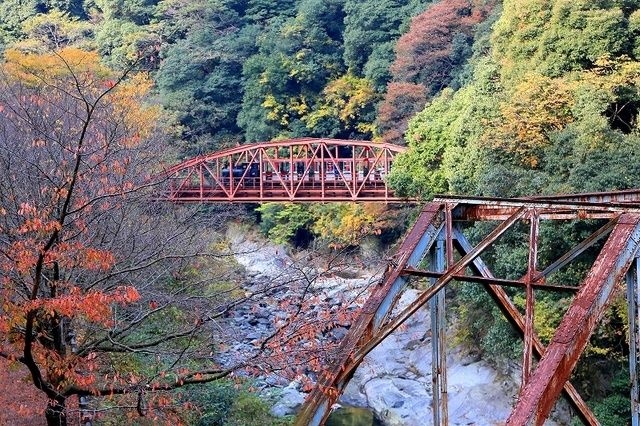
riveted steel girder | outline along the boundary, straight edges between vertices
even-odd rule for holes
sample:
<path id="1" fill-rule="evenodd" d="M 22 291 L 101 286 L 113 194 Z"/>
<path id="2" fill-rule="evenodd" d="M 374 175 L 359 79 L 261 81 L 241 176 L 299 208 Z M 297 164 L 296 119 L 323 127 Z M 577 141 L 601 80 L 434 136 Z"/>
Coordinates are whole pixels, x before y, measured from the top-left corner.
<path id="1" fill-rule="evenodd" d="M 510 416 L 507 420 L 507 425 L 541 425 L 548 416 L 570 375 L 614 292 L 615 285 L 624 278 L 637 251 L 640 238 L 640 215 L 622 214 L 584 281 L 581 290 L 577 293 L 540 361 L 521 392 Z"/>

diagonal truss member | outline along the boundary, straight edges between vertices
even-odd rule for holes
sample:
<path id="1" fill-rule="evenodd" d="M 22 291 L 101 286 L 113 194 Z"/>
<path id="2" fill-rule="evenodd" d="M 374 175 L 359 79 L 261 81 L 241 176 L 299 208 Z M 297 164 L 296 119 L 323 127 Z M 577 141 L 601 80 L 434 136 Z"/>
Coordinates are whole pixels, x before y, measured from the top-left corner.
<path id="1" fill-rule="evenodd" d="M 363 358 L 368 353 L 427 302 L 438 312 L 445 305 L 436 294 L 444 297 L 443 288 L 453 280 L 481 283 L 525 341 L 523 361 L 523 387 L 507 423 L 513 425 L 542 424 L 561 393 L 565 394 L 585 424 L 598 424 L 597 420 L 568 380 L 569 376 L 613 293 L 615 283 L 623 279 L 636 255 L 640 232 L 640 208 L 625 198 L 624 203 L 617 203 L 613 200 L 531 199 L 521 199 L 441 198 L 425 207 L 403 242 L 381 283 L 374 291 L 344 340 L 331 366 L 323 373 L 296 420 L 296 425 L 322 425 L 328 416 L 330 407 L 337 399 Z M 537 271 L 538 220 L 578 220 L 586 218 L 609 219 L 608 223 L 543 270 Z M 515 224 L 525 221 L 531 224 L 527 275 L 518 280 L 496 278 L 479 256 Z M 534 289 L 575 292 L 579 290 L 549 346 L 546 350 L 533 330 Z M 544 282 L 547 276 L 568 263 L 609 233 L 609 237 L 580 288 L 554 285 Z M 434 390 L 434 424 L 447 424 L 446 401 L 446 376 L 443 371 L 445 355 L 434 347 Z M 432 284 L 408 307 L 391 318 L 390 314 L 409 278 L 416 275 L 432 278 Z M 503 221 L 474 248 L 469 242 L 456 222 L 485 219 Z M 527 296 L 527 308 L 523 316 L 505 292 L 504 285 L 525 288 Z M 431 270 L 417 268 L 427 255 Z M 444 343 L 434 338 L 433 344 L 444 349 Z M 539 359 L 536 369 L 531 361 L 532 355 Z M 442 328 L 436 320 L 431 327 Z"/>

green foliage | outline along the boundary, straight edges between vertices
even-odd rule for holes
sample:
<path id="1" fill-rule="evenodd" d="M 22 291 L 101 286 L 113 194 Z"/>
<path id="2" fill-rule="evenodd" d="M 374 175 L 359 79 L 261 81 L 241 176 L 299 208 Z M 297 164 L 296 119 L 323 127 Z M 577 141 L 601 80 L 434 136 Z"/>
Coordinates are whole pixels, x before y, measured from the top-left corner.
<path id="1" fill-rule="evenodd" d="M 359 245 L 364 238 L 373 235 L 382 235 L 385 244 L 398 237 L 398 229 L 403 229 L 406 225 L 406 212 L 401 209 L 393 210 L 382 203 L 320 203 L 308 205 L 300 204 L 265 203 L 256 209 L 261 215 L 260 227 L 263 234 L 269 237 L 273 241 L 280 244 L 285 243 L 296 245 L 306 245 L 312 238 L 317 238 L 323 246 L 333 248 L 355 247 Z"/>
<path id="2" fill-rule="evenodd" d="M 295 15 L 296 0 L 248 0 L 246 3 L 245 15 L 248 21 L 260 25 L 267 25 L 271 19 L 284 16 L 289 17 Z"/>
<path id="3" fill-rule="evenodd" d="M 340 75 L 344 70 L 341 60 L 342 9 L 339 1 L 323 2 L 316 0 L 306 0 L 299 4 L 296 16 L 285 20 L 271 20 L 269 26 L 257 41 L 258 53 L 245 62 L 244 72 L 246 83 L 242 109 L 238 117 L 238 123 L 250 141 L 271 139 L 276 136 L 302 136 L 307 133 L 304 117 L 313 109 L 320 92 L 328 82 Z"/>
<path id="4" fill-rule="evenodd" d="M 236 143 L 241 140 L 240 131 L 236 124 L 237 115 L 240 110 L 243 85 L 241 78 L 243 63 L 253 51 L 255 34 L 252 27 L 242 27 L 242 18 L 223 1 L 180 4 L 180 8 L 170 10 L 171 15 L 184 20 L 165 30 L 174 32 L 175 42 L 165 47 L 162 53 L 163 60 L 156 77 L 160 95 L 165 107 L 171 111 L 180 125 L 181 147 L 184 154 L 191 155 L 212 150 L 218 147 Z"/>
<path id="5" fill-rule="evenodd" d="M 20 0 L 5 0 L 0 3 L 0 49 L 4 50 L 9 44 L 18 40 L 24 37 L 22 29 L 22 23 L 31 17 L 36 16 L 36 10 L 37 0 L 26 1 Z"/>
<path id="6" fill-rule="evenodd" d="M 265 203 L 256 209 L 261 215 L 261 231 L 273 241 L 280 244 L 292 242 L 297 233 L 307 229 L 312 224 L 312 216 L 308 209 L 305 205 L 289 203 L 284 204 L 278 203 Z"/>
<path id="7" fill-rule="evenodd" d="M 477 132 L 475 122 L 468 120 L 474 111 L 472 89 L 464 89 L 457 93 L 450 89 L 446 89 L 431 102 L 425 110 L 416 115 L 409 125 L 406 135 L 410 148 L 408 152 L 399 156 L 389 177 L 389 184 L 402 195 L 412 195 L 427 199 L 438 193 L 446 193 L 450 191 L 449 180 L 462 175 L 473 175 L 473 158 L 469 156 L 469 151 L 465 149 L 466 139 L 470 134 Z M 471 168 L 460 167 L 460 161 Z M 447 166 L 455 169 L 450 171 Z"/>
<path id="8" fill-rule="evenodd" d="M 403 23 L 424 5 L 425 1 L 413 2 L 403 2 L 396 0 L 368 0 L 364 1 L 346 0 L 345 4 L 344 57 L 345 64 L 351 72 L 357 75 L 364 75 L 374 81 L 377 87 L 382 87 L 390 77 L 388 69 L 393 60 L 393 44 L 401 34 Z M 374 78 L 373 68 L 378 68 L 379 78 Z"/>
<path id="9" fill-rule="evenodd" d="M 222 380 L 191 388 L 181 395 L 181 400 L 194 406 L 195 409 L 187 410 L 187 422 L 198 426 L 283 426 L 289 424 L 288 420 L 275 418 L 270 414 L 268 404 L 256 395 L 250 392 L 246 386 L 239 385 L 231 381 Z"/>
<path id="10" fill-rule="evenodd" d="M 89 50 L 94 48 L 92 40 L 93 32 L 92 26 L 88 23 L 70 15 L 69 13 L 58 10 L 53 10 L 45 14 L 38 14 L 29 18 L 23 23 L 22 28 L 27 38 L 19 44 L 21 48 L 36 51 L 44 49 L 59 49 L 70 46 L 74 46 Z"/>
<path id="11" fill-rule="evenodd" d="M 96 32 L 95 37 L 96 44 L 100 53 L 112 67 L 119 68 L 135 61 L 139 56 L 140 50 L 144 47 L 146 43 L 153 43 L 147 38 L 153 38 L 146 28 L 137 25 L 130 21 L 115 18 L 106 21 Z"/>
<path id="12" fill-rule="evenodd" d="M 149 25 L 154 16 L 156 6 L 161 0 L 92 0 L 97 8 L 104 16 L 108 20 L 122 20 L 127 21 L 139 26 Z"/>
<path id="13" fill-rule="evenodd" d="M 517 358 L 521 353 L 521 346 L 519 338 L 512 326 L 508 323 L 484 289 L 476 284 L 463 284 L 458 287 L 456 295 L 456 309 L 458 321 L 456 336 L 456 343 L 464 344 L 477 349 L 486 355 L 486 358 L 498 360 L 506 358 Z"/>
<path id="14" fill-rule="evenodd" d="M 627 424 L 630 417 L 631 417 L 630 398 L 619 395 L 616 395 L 605 398 L 594 405 L 593 411 L 602 426 L 617 426 Z"/>
<path id="15" fill-rule="evenodd" d="M 331 137 L 345 137 L 354 138 L 363 137 L 371 140 L 374 133 L 375 107 L 379 97 L 375 92 L 372 83 L 365 79 L 356 77 L 350 74 L 346 74 L 338 79 L 328 83 L 323 91 L 322 97 L 317 108 L 306 116 L 302 118 L 313 135 Z"/>
<path id="16" fill-rule="evenodd" d="M 502 59 L 505 78 L 518 78 L 522 73 L 534 70 L 551 77 L 557 77 L 566 72 L 588 68 L 600 57 L 607 54 L 617 56 L 631 53 L 631 35 L 629 31 L 628 13 L 632 10 L 637 9 L 637 5 L 629 5 L 626 9 L 611 2 L 596 2 L 588 0 L 534 0 L 524 1 L 511 0 L 504 2 L 502 16 L 496 25 L 493 35 L 493 44 L 495 51 Z"/>

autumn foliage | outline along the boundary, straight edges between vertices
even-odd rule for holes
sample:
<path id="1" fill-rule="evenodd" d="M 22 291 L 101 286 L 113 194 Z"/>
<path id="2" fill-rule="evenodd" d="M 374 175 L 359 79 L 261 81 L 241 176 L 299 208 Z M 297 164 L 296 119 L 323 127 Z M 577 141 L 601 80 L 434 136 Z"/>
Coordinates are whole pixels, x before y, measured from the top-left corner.
<path id="1" fill-rule="evenodd" d="M 380 107 L 379 120 L 383 141 L 404 144 L 402 139 L 409 119 L 424 107 L 425 97 L 431 97 L 450 84 L 455 71 L 463 65 L 469 55 L 475 26 L 484 20 L 493 6 L 493 2 L 477 0 L 445 0 L 435 3 L 412 20 L 409 31 L 399 38 L 395 48 L 395 59 L 390 70 L 394 81 L 389 83 L 385 99 Z"/>
<path id="2" fill-rule="evenodd" d="M 107 387 L 97 375 L 105 365 L 98 342 L 108 340 L 104 332 L 112 333 L 111 339 L 116 338 L 123 319 L 114 313 L 138 302 L 142 296 L 132 282 L 136 272 L 158 261 L 141 240 L 134 241 L 132 206 L 145 192 L 152 166 L 152 157 L 147 145 L 153 138 L 158 109 L 144 106 L 143 100 L 150 85 L 143 75 L 115 74 L 101 65 L 95 53 L 69 48 L 57 52 L 38 55 L 9 50 L 2 68 L 0 103 L 0 224 L 0 293 L 2 300 L 0 311 L 0 356 L 26 365 L 35 386 L 46 394 L 50 401 L 47 417 L 50 423 L 64 423 L 64 404 L 69 395 L 105 394 Z"/>

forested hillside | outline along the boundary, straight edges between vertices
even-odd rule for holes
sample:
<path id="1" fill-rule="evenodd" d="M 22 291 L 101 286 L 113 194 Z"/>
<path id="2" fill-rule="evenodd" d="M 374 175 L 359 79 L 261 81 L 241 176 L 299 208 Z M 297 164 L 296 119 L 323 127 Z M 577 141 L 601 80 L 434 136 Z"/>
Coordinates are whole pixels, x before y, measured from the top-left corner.
<path id="1" fill-rule="evenodd" d="M 502 196 L 628 188 L 637 186 L 635 152 L 638 103 L 638 67 L 640 17 L 638 2 L 630 0 L 590 1 L 529 0 L 495 1 L 444 0 L 440 1 L 262 0 L 118 0 L 5 0 L 0 5 L 0 47 L 33 51 L 70 46 L 97 50 L 106 64 L 115 69 L 134 62 L 151 72 L 156 84 L 157 97 L 173 120 L 174 141 L 186 156 L 233 144 L 286 137 L 307 136 L 379 139 L 412 146 L 412 150 L 396 168 L 391 181 L 402 193 L 426 197 L 441 191 Z M 408 132 L 404 135 L 407 120 L 414 115 Z"/>
<path id="2" fill-rule="evenodd" d="M 462 68 L 472 51 L 475 27 L 492 10 L 494 2 L 458 0 L 435 2 L 428 0 L 384 1 L 318 0 L 251 0 L 247 1 L 213 0 L 104 0 L 32 1 L 8 0 L 0 3 L 0 46 L 30 50 L 71 46 L 97 50 L 107 65 L 117 68 L 144 57 L 141 65 L 152 73 L 156 82 L 158 98 L 175 120 L 175 140 L 186 156 L 226 145 L 281 137 L 320 136 L 347 138 L 378 138 L 401 143 L 406 119 L 424 107 L 425 101 L 448 86 L 458 87 Z"/>
<path id="3" fill-rule="evenodd" d="M 404 193 L 428 197 L 433 194 L 450 192 L 482 195 L 507 196 L 610 190 L 638 187 L 640 183 L 637 122 L 639 103 L 640 1 L 583 1 L 505 0 L 490 22 L 478 26 L 472 56 L 461 75 L 459 87 L 449 87 L 438 93 L 412 121 L 406 137 L 412 151 L 397 166 L 391 181 Z"/>

